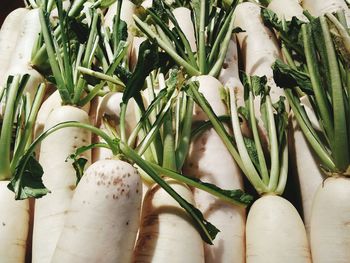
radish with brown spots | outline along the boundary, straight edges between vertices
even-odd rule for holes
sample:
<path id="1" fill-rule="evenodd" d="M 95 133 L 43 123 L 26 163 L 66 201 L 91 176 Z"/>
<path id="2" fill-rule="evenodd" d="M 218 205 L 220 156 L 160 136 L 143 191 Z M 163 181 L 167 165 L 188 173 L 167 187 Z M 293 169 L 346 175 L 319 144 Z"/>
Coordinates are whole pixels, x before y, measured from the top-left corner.
<path id="1" fill-rule="evenodd" d="M 64 227 L 51 262 L 98 262 L 130 262 L 140 218 L 140 214 L 142 191 L 141 179 L 136 169 L 130 164 L 120 160 L 113 160 L 101 160 L 93 164 L 86 170 L 85 174 L 79 183 L 75 191 L 70 207 L 67 212 Z"/>

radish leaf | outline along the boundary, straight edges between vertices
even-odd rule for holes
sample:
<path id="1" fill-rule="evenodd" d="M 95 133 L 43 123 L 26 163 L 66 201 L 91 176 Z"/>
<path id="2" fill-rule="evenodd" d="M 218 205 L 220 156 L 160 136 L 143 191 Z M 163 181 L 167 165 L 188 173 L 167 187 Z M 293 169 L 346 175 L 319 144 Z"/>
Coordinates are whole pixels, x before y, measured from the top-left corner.
<path id="1" fill-rule="evenodd" d="M 33 155 L 28 156 L 23 156 L 20 160 L 15 170 L 14 176 L 8 185 L 8 187 L 11 191 L 15 192 L 15 200 L 21 200 L 32 197 L 39 198 L 51 192 L 44 186 L 42 179 L 43 174 L 43 170 L 39 162 L 35 159 Z"/>

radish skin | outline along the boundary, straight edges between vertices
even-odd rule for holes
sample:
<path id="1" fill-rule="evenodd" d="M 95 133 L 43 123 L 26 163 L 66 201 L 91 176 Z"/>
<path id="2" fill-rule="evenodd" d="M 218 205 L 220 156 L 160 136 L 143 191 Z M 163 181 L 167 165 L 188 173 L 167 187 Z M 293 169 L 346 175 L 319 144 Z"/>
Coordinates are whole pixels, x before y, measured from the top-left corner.
<path id="1" fill-rule="evenodd" d="M 195 189 L 194 196 L 197 206 L 203 213 L 206 219 L 217 227 L 221 231 L 213 242 L 214 246 L 205 244 L 205 263 L 245 262 L 245 245 L 244 241 L 245 231 L 245 209 L 227 204 L 226 202 L 218 200 L 208 193 Z M 233 159 L 220 137 L 212 127 L 199 135 L 191 144 L 188 156 L 183 170 L 185 174 L 195 176 L 203 181 L 212 183 L 224 189 L 243 189 L 243 184 L 240 169 Z M 199 82 L 199 90 L 205 97 L 217 115 L 222 115 L 227 114 L 227 110 L 220 96 L 220 89 L 222 85 L 219 81 L 210 76 L 200 76 L 195 79 Z M 193 119 L 196 121 L 207 119 L 201 109 L 196 104 Z"/>
<path id="2" fill-rule="evenodd" d="M 90 262 L 99 262 L 103 263 L 116 262 L 130 262 L 139 224 L 142 192 L 141 179 L 136 169 L 128 163 L 118 160 L 103 160 L 95 163 L 90 166 L 76 188 L 67 216 L 64 228 L 57 245 L 53 258 L 52 263 L 69 262 L 81 263 Z"/>
<path id="3" fill-rule="evenodd" d="M 239 80 L 239 67 L 238 58 L 237 41 L 236 36 L 237 35 L 233 34 L 230 40 L 227 52 L 225 58 L 218 80 L 225 86 L 233 86 L 233 87 L 237 85 L 237 80 Z"/>
<path id="4" fill-rule="evenodd" d="M 129 66 L 131 70 L 134 70 L 136 66 L 138 58 L 139 49 L 141 44 L 148 38 L 144 37 L 139 37 L 135 36 L 133 39 L 132 46 L 131 50 L 129 54 Z"/>
<path id="5" fill-rule="evenodd" d="M 107 131 L 107 128 L 103 125 L 102 120 L 104 114 L 108 115 L 113 121 L 113 126 L 119 133 L 120 129 L 119 127 L 120 123 L 120 104 L 122 100 L 123 93 L 119 92 L 110 92 L 103 97 L 99 103 L 97 107 L 96 121 L 96 126 L 103 130 Z M 135 109 L 136 105 L 134 100 L 130 100 L 127 108 L 125 122 L 126 133 L 127 137 L 129 136 L 132 131 L 135 127 L 137 123 L 135 115 Z M 100 160 L 111 158 L 114 156 L 111 150 L 106 148 L 94 148 L 93 151 L 93 162 Z M 94 142 L 100 142 L 104 141 L 98 137 Z"/>
<path id="6" fill-rule="evenodd" d="M 303 217 L 306 230 L 309 237 L 310 231 L 310 220 L 312 208 L 312 204 L 314 197 L 319 185 L 322 183 L 323 179 L 322 173 L 319 166 L 317 161 L 317 157 L 313 154 L 307 141 L 304 135 L 299 126 L 294 118 L 292 119 L 293 126 L 292 132 L 293 136 L 293 142 L 289 143 L 290 147 L 293 147 L 294 156 L 292 156 L 293 162 L 292 169 L 292 173 L 298 177 L 301 195 L 303 211 Z"/>
<path id="7" fill-rule="evenodd" d="M 349 262 L 350 256 L 350 211 L 348 206 L 350 199 L 350 182 L 349 178 L 341 177 L 332 177 L 327 179 L 319 186 L 314 199 L 311 218 L 310 231 L 311 249 L 314 263 L 332 262 L 333 263 L 345 263 Z"/>
<path id="8" fill-rule="evenodd" d="M 197 46 L 196 41 L 194 29 L 191 18 L 191 12 L 188 8 L 182 7 L 177 7 L 179 8 L 175 8 L 172 12 L 176 19 L 179 26 L 183 32 L 189 43 L 192 51 L 194 52 L 197 50 Z M 174 28 L 173 24 L 170 24 L 170 28 Z"/>
<path id="9" fill-rule="evenodd" d="M 273 195 L 265 195 L 254 202 L 248 214 L 246 229 L 246 245 L 247 253 L 246 257 L 247 263 L 278 263 L 282 262 L 287 263 L 311 263 L 311 257 L 307 237 L 303 223 L 297 211 L 290 202 L 281 197 Z"/>
<path id="10" fill-rule="evenodd" d="M 281 58 L 280 50 L 276 39 L 272 31 L 269 30 L 263 23 L 260 13 L 260 7 L 257 5 L 249 2 L 245 2 L 238 5 L 235 10 L 235 26 L 247 31 L 237 34 L 237 38 L 241 49 L 245 71 L 249 75 L 266 76 L 268 85 L 271 87 L 270 96 L 273 102 L 275 102 L 283 95 L 283 91 L 281 88 L 277 87 L 273 79 L 273 72 L 271 67 L 277 58 Z"/>
<path id="11" fill-rule="evenodd" d="M 43 181 L 47 188 L 53 192 L 40 199 L 36 200 L 33 236 L 33 263 L 50 262 L 60 234 L 61 234 L 68 209 L 69 208 L 76 184 L 76 178 L 75 171 L 70 161 L 65 162 L 66 158 L 78 148 L 91 143 L 91 137 L 90 132 L 77 128 L 65 128 L 54 133 L 49 136 L 41 143 L 40 156 L 39 161 L 44 170 Z M 45 124 L 45 130 L 59 123 L 66 121 L 78 121 L 84 123 L 89 123 L 89 118 L 87 113 L 80 109 L 70 106 L 62 106 L 52 111 Z M 90 152 L 84 152 L 83 157 L 88 160 L 87 166 L 90 162 Z"/>
<path id="12" fill-rule="evenodd" d="M 0 31 L 0 80 L 4 79 L 4 75 L 11 61 L 13 54 L 14 48 L 20 33 L 18 26 L 21 22 L 23 18 L 28 11 L 27 9 L 23 8 L 18 8 L 13 11 L 7 16 L 2 25 Z"/>
<path id="13" fill-rule="evenodd" d="M 32 49 L 37 38 L 41 30 L 40 22 L 39 20 L 38 9 L 32 9 L 26 13 L 21 23 L 19 35 L 15 47 L 11 56 L 11 61 L 8 66 L 8 70 L 6 72 L 0 80 L 0 85 L 5 85 L 7 80 L 7 76 L 19 74 L 21 75 L 28 74 L 31 76 L 26 86 L 26 91 L 30 93 L 32 98 L 33 98 L 36 90 L 39 84 L 43 81 L 43 77 L 35 70 L 31 67 L 30 63 L 31 59 Z"/>
<path id="14" fill-rule="evenodd" d="M 181 263 L 185 262 L 198 263 L 204 263 L 203 246 L 203 242 L 198 232 L 193 225 L 190 219 L 186 213 L 172 197 L 157 185 L 154 185 L 146 194 L 142 210 L 142 216 L 139 235 L 135 248 L 132 262 L 145 263 L 165 263 Z M 168 182 L 172 188 L 180 194 L 184 199 L 193 204 L 194 202 L 192 193 L 188 187 L 172 180 Z"/>
<path id="15" fill-rule="evenodd" d="M 27 241 L 29 225 L 29 200 L 22 200 L 18 201 L 14 199 L 14 194 L 7 187 L 9 181 L 0 181 L 0 257 L 2 263 L 18 263 L 25 262 L 25 258 Z"/>
<path id="16" fill-rule="evenodd" d="M 266 7 L 276 13 L 280 19 L 284 18 L 287 22 L 288 21 L 292 20 L 293 15 L 299 19 L 299 20 L 307 22 L 308 20 L 303 13 L 303 9 L 297 0 L 272 0 L 268 6 Z"/>
<path id="17" fill-rule="evenodd" d="M 336 12 L 342 10 L 344 10 L 346 19 L 347 20 L 347 24 L 350 25 L 350 11 L 345 1 L 343 0 L 326 0 L 328 1 L 322 0 L 303 0 L 302 2 L 303 8 L 309 11 L 311 15 L 316 16 L 320 16 L 327 13 L 331 13 Z"/>
<path id="18" fill-rule="evenodd" d="M 37 138 L 43 132 L 45 124 L 49 116 L 53 110 L 62 106 L 62 101 L 59 93 L 57 89 L 56 91 L 51 94 L 42 104 L 38 112 L 34 128 L 34 138 Z M 82 109 L 88 113 L 90 108 L 90 103 L 88 103 L 81 108 Z M 40 147 L 37 147 L 36 154 L 36 158 L 40 158 Z"/>

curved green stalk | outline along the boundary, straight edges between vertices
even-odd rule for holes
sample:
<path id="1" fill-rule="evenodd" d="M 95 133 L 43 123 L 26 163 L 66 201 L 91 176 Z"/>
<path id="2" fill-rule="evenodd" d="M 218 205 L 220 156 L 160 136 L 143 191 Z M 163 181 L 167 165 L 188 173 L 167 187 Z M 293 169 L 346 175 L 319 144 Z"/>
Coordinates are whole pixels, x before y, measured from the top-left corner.
<path id="1" fill-rule="evenodd" d="M 252 91 L 250 91 L 249 94 L 249 109 L 250 115 L 249 113 L 250 120 L 250 124 L 253 135 L 254 140 L 258 156 L 259 163 L 261 171 L 262 179 L 264 184 L 267 185 L 269 181 L 269 175 L 264 154 L 261 143 L 259 135 L 259 133 L 255 116 L 254 100 Z"/>
<path id="2" fill-rule="evenodd" d="M 134 20 L 137 26 L 151 39 L 156 41 L 160 47 L 166 51 L 177 63 L 185 68 L 188 73 L 192 76 L 197 76 L 201 74 L 201 72 L 199 71 L 187 62 L 182 58 L 171 48 L 156 34 L 155 34 L 149 26 L 138 18 L 136 15 L 133 15 Z"/>
<path id="3" fill-rule="evenodd" d="M 272 103 L 269 95 L 267 95 L 266 98 L 268 128 L 270 151 L 271 157 L 271 161 L 270 178 L 268 186 L 269 190 L 272 191 L 277 187 L 279 176 L 280 171 L 279 170 L 280 166 L 279 153 L 279 147 L 278 143 L 276 127 L 275 122 Z"/>
<path id="4" fill-rule="evenodd" d="M 0 140 L 0 181 L 7 180 L 11 178 L 10 165 L 10 159 L 12 132 L 16 111 L 16 107 L 15 103 L 18 95 L 21 96 L 18 92 L 20 88 L 20 76 L 17 75 L 13 77 L 11 84 L 8 87 L 7 91 L 7 95 L 6 106 L 4 115 L 2 125 Z"/>
<path id="5" fill-rule="evenodd" d="M 235 93 L 233 89 L 230 89 L 230 100 L 231 112 L 231 116 L 233 131 L 236 142 L 237 148 L 243 165 L 245 169 L 245 174 L 256 190 L 261 194 L 267 191 L 266 187 L 260 177 L 251 160 L 244 141 L 240 126 L 237 107 L 236 102 Z"/>
<path id="6" fill-rule="evenodd" d="M 205 22 L 207 14 L 206 5 L 206 0 L 200 0 L 200 13 L 199 28 L 199 32 L 198 36 L 199 38 L 198 51 L 199 69 L 202 75 L 207 73 L 206 53 L 205 38 L 205 32 L 206 34 L 205 27 Z"/>
<path id="7" fill-rule="evenodd" d="M 12 175 L 16 167 L 21 156 L 24 153 L 25 149 L 31 141 L 32 131 L 35 123 L 36 117 L 42 102 L 46 89 L 46 85 L 44 84 L 40 84 L 37 91 L 32 105 L 31 105 L 28 118 L 26 118 L 24 129 L 24 133 L 16 149 L 12 158 L 11 166 L 10 170 Z"/>
<path id="8" fill-rule="evenodd" d="M 218 188 L 216 189 L 205 183 L 204 183 L 197 179 L 175 172 L 172 170 L 164 168 L 158 165 L 153 163 L 149 163 L 150 166 L 157 172 L 168 177 L 196 188 L 206 192 L 218 198 L 223 201 L 227 202 L 231 204 L 236 205 L 243 207 L 248 207 L 246 206 L 250 203 L 238 200 L 229 196 L 228 196 L 221 191 L 223 190 Z"/>
<path id="9" fill-rule="evenodd" d="M 301 114 L 300 109 L 301 111 L 301 105 L 297 102 L 295 102 L 293 96 L 292 91 L 286 89 L 285 94 L 286 96 L 292 109 L 300 127 L 303 132 L 303 133 L 310 144 L 319 157 L 322 163 L 329 171 L 333 172 L 337 172 L 337 170 L 336 166 L 328 152 L 326 150 L 319 142 L 314 136 L 313 133 L 307 125 Z"/>
<path id="10" fill-rule="evenodd" d="M 333 110 L 334 128 L 334 139 L 332 144 L 334 160 L 339 170 L 346 170 L 350 162 L 349 143 L 348 135 L 347 130 L 348 130 L 345 111 L 344 98 L 343 88 L 340 74 L 339 70 L 339 66 L 332 40 L 327 23 L 325 17 L 320 17 L 320 22 L 324 38 L 325 44 L 328 60 L 328 67 L 329 73 L 331 80 L 331 90 Z"/>

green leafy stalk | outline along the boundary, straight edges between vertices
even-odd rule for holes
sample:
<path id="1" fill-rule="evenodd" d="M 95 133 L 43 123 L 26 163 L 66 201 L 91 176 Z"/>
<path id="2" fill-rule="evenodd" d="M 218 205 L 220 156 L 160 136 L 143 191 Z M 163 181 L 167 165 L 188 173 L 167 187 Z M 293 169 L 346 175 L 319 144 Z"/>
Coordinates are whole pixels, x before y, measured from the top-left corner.
<path id="1" fill-rule="evenodd" d="M 262 147 L 256 120 L 255 116 L 254 99 L 253 93 L 251 90 L 249 93 L 249 106 L 250 126 L 253 133 L 253 136 L 258 157 L 262 178 L 264 184 L 268 184 L 269 178 L 269 176 L 265 158 L 264 153 Z"/>
<path id="2" fill-rule="evenodd" d="M 44 96 L 45 94 L 46 88 L 45 84 L 40 84 L 35 95 L 33 103 L 30 107 L 28 116 L 25 121 L 25 124 L 23 129 L 24 133 L 19 141 L 18 145 L 16 148 L 12 158 L 11 167 L 11 174 L 13 174 L 21 155 L 25 152 L 25 149 L 31 141 L 31 139 L 32 133 L 36 118 Z"/>
<path id="3" fill-rule="evenodd" d="M 178 146 L 176 150 L 176 165 L 179 170 L 183 165 L 185 161 L 190 145 L 191 133 L 192 121 L 194 102 L 192 98 L 188 97 L 186 105 L 186 109 L 184 118 L 183 119 L 181 133 L 179 139 Z"/>
<path id="4" fill-rule="evenodd" d="M 16 101 L 21 95 L 24 87 L 28 79 L 28 75 L 25 75 L 21 80 L 20 76 L 16 75 L 8 81 L 7 86 L 7 98 L 5 104 L 6 106 L 4 115 L 2 125 L 0 140 L 0 180 L 7 180 L 11 178 L 11 173 L 10 168 L 11 158 L 10 154 L 11 150 L 12 128 L 14 124 L 15 116 L 18 105 L 16 105 Z"/>
<path id="5" fill-rule="evenodd" d="M 65 83 L 63 78 L 61 74 L 61 69 L 57 60 L 56 59 L 56 55 L 54 45 L 54 40 L 52 35 L 52 31 L 50 29 L 50 24 L 48 16 L 48 14 L 43 12 L 45 11 L 44 10 L 40 8 L 39 11 L 39 15 L 42 31 L 43 37 L 46 45 L 46 49 L 53 74 L 55 78 L 57 87 L 60 94 L 63 102 L 64 104 L 68 104 L 71 102 L 71 98 L 69 93 L 65 86 Z"/>
<path id="6" fill-rule="evenodd" d="M 241 190 L 224 190 L 212 184 L 204 182 L 194 177 L 192 177 L 178 173 L 173 170 L 165 168 L 153 163 L 149 163 L 150 165 L 155 171 L 168 177 L 191 186 L 209 193 L 226 202 L 236 205 L 244 207 L 248 206 L 253 200 L 252 196 L 246 194 Z"/>
<path id="7" fill-rule="evenodd" d="M 230 95 L 231 115 L 233 131 L 239 155 L 242 161 L 242 165 L 244 168 L 244 172 L 247 177 L 254 187 L 260 194 L 266 192 L 267 192 L 267 188 L 264 184 L 259 175 L 250 157 L 241 131 L 238 114 L 238 110 L 236 105 L 236 101 L 235 94 L 234 90 L 230 89 Z"/>
<path id="8" fill-rule="evenodd" d="M 172 170 L 177 170 L 175 154 L 175 146 L 174 135 L 172 119 L 172 116 L 171 107 L 165 115 L 165 118 L 163 128 L 163 139 L 164 143 L 163 144 L 163 167 Z"/>
<path id="9" fill-rule="evenodd" d="M 333 110 L 334 128 L 334 139 L 332 145 L 334 150 L 333 153 L 335 162 L 338 168 L 342 171 L 346 170 L 350 162 L 350 155 L 349 142 L 347 130 L 348 129 L 347 124 L 345 111 L 344 98 L 343 88 L 339 70 L 339 66 L 334 47 L 329 30 L 325 17 L 320 17 L 320 21 L 325 42 L 326 50 L 328 58 L 328 69 L 330 74 L 331 82 L 331 90 Z"/>
<path id="10" fill-rule="evenodd" d="M 206 31 L 205 30 L 205 26 L 207 15 L 206 4 L 206 0 L 200 0 L 200 12 L 199 27 L 198 38 L 199 36 L 198 47 L 198 51 L 199 69 L 202 74 L 206 74 L 207 72 L 206 54 L 205 35 Z"/>
<path id="11" fill-rule="evenodd" d="M 135 152 L 125 144 L 120 144 L 120 148 L 123 153 L 131 159 L 144 171 L 161 187 L 179 203 L 181 207 L 183 207 L 186 211 L 191 217 L 195 223 L 204 241 L 209 244 L 212 244 L 213 239 L 214 239 L 219 231 L 217 228 L 207 221 L 204 218 L 202 214 L 199 210 L 189 203 L 183 198 L 166 183 L 157 173 L 153 168 L 149 165 Z"/>
<path id="12" fill-rule="evenodd" d="M 313 41 L 311 27 L 305 24 L 302 27 L 302 35 L 303 37 L 305 54 L 308 67 L 309 74 L 311 81 L 313 90 L 317 104 L 319 109 L 322 122 L 323 126 L 328 137 L 332 142 L 333 135 L 333 121 L 330 115 L 331 110 L 328 101 L 325 89 L 322 86 L 321 82 L 321 78 L 317 64 L 318 64 L 317 60 L 317 56 L 314 43 Z"/>
<path id="13" fill-rule="evenodd" d="M 151 39 L 154 41 L 156 41 L 158 45 L 170 55 L 176 62 L 177 63 L 185 68 L 189 75 L 196 76 L 201 74 L 201 72 L 199 71 L 181 57 L 171 48 L 155 33 L 154 33 L 150 27 L 136 16 L 134 15 L 133 17 L 137 26 Z"/>

